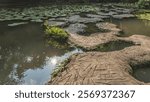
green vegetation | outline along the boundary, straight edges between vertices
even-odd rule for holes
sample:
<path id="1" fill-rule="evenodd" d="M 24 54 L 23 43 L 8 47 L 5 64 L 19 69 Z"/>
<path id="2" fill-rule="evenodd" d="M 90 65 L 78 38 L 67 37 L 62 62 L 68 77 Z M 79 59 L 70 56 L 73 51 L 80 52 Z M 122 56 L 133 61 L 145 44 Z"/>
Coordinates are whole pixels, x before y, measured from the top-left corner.
<path id="1" fill-rule="evenodd" d="M 45 29 L 46 34 L 48 37 L 52 37 L 53 39 L 60 40 L 66 40 L 68 37 L 68 33 L 64 30 L 58 27 L 54 26 L 46 26 L 46 31 Z"/>
<path id="2" fill-rule="evenodd" d="M 56 48 L 63 49 L 64 49 L 68 48 L 68 44 L 66 43 L 61 42 L 56 40 L 50 39 L 47 41 L 48 44 Z"/>
<path id="3" fill-rule="evenodd" d="M 139 0 L 138 2 L 138 6 L 139 8 L 150 9 L 150 0 Z"/>
<path id="4" fill-rule="evenodd" d="M 53 26 L 49 26 L 47 19 L 44 24 L 45 28 L 45 32 L 47 37 L 50 38 L 51 38 L 55 40 L 63 41 L 67 40 L 69 35 L 68 34 L 65 30 L 59 27 L 55 26 L 51 25 Z"/>
<path id="5" fill-rule="evenodd" d="M 141 14 L 139 14 L 136 16 L 140 19 L 150 20 L 150 13 L 145 13 Z"/>
<path id="6" fill-rule="evenodd" d="M 136 11 L 136 15 L 138 19 L 150 20 L 150 10 L 140 9 L 137 13 Z"/>
<path id="7" fill-rule="evenodd" d="M 67 40 L 69 36 L 69 34 L 63 29 L 59 27 L 55 26 L 50 26 L 49 27 L 48 22 L 47 20 L 44 24 L 46 37 L 47 40 L 46 40 L 48 44 L 54 46 L 52 47 L 63 49 L 61 48 L 66 48 L 68 46 L 67 41 Z"/>

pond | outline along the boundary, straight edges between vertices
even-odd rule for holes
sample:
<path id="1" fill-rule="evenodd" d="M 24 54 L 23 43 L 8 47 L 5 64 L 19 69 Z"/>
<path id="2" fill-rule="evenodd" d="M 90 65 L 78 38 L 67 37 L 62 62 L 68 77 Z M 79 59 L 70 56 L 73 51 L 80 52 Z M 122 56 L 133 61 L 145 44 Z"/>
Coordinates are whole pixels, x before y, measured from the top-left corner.
<path id="1" fill-rule="evenodd" d="M 0 84 L 28 84 L 28 85 L 32 84 L 37 85 L 45 84 L 51 79 L 51 74 L 56 67 L 56 65 L 64 60 L 74 53 L 81 53 L 83 50 L 76 48 L 68 48 L 62 49 L 56 48 L 47 44 L 44 38 L 44 31 L 42 27 L 42 24 L 44 20 L 49 18 L 53 20 L 58 21 L 62 20 L 64 22 L 68 24 L 68 16 L 72 16 L 73 19 L 70 22 L 72 25 L 70 29 L 78 30 L 82 33 L 80 34 L 89 36 L 91 33 L 104 32 L 108 31 L 98 29 L 96 26 L 97 21 L 103 22 L 103 20 L 99 20 L 98 15 L 92 15 L 90 14 L 94 11 L 100 11 L 102 8 L 87 5 L 83 6 L 79 5 L 70 6 L 68 5 L 59 7 L 55 6 L 38 7 L 17 9 L 1 9 L 0 12 Z M 111 22 L 117 24 L 120 29 L 124 30 L 122 36 L 130 36 L 134 34 L 139 34 L 143 35 L 150 36 L 150 21 L 144 20 L 139 20 L 134 18 L 130 19 L 125 19 L 119 20 L 108 18 L 106 16 L 100 16 L 105 18 L 106 17 L 106 21 Z M 122 46 L 126 47 L 131 44 L 122 43 L 121 41 L 122 45 L 120 49 L 120 47 L 116 49 L 117 44 L 113 43 L 109 44 L 102 50 L 107 52 L 108 48 L 112 51 L 122 49 Z M 77 22 L 79 18 L 80 22 Z M 38 21 L 40 23 L 34 23 Z M 88 12 L 89 14 L 88 17 L 87 16 Z M 92 17 L 89 17 L 93 16 L 93 20 Z M 116 43 L 119 44 L 120 46 L 120 43 Z M 83 18 L 86 17 L 86 21 L 85 18 Z M 138 71 L 141 72 L 141 70 Z M 105 13 L 100 13 L 103 14 Z"/>
<path id="2" fill-rule="evenodd" d="M 47 46 L 47 45 L 44 38 L 44 33 L 40 23 L 30 23 L 13 27 L 11 27 L 7 26 L 17 21 L 8 21 L 6 22 L 0 22 L 0 84 L 39 84 L 45 84 L 49 79 L 50 81 L 51 74 L 56 66 L 57 63 L 59 63 L 64 60 L 72 54 L 75 53 L 81 52 L 81 51 L 75 48 L 69 49 L 61 49 L 55 48 L 51 46 Z"/>
<path id="3" fill-rule="evenodd" d="M 133 19 L 129 19 L 119 20 L 112 19 L 109 21 L 118 25 L 120 29 L 122 29 L 124 33 L 124 36 L 130 36 L 134 34 L 145 35 L 146 36 L 150 36 L 150 21 L 146 20 Z"/>

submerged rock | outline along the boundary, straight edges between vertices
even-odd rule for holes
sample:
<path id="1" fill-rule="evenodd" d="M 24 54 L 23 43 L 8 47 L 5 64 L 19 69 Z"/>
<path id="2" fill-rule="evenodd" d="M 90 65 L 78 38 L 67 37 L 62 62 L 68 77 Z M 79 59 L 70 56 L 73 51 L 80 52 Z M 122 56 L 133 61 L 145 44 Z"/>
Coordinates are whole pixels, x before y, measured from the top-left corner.
<path id="1" fill-rule="evenodd" d="M 113 8 L 115 9 L 110 9 L 110 10 L 118 13 L 119 14 L 130 14 L 134 12 L 135 10 L 134 9 L 130 9 L 120 8 Z"/>
<path id="2" fill-rule="evenodd" d="M 78 15 L 74 15 L 68 18 L 68 20 L 69 22 L 74 23 L 94 23 L 104 21 L 100 18 L 89 18 L 81 17 Z"/>
<path id="3" fill-rule="evenodd" d="M 119 33 L 123 31 L 117 27 L 117 25 L 110 23 L 106 22 L 102 23 L 104 22 L 100 23 L 97 23 L 96 26 L 100 29 L 108 30 L 109 31 L 113 32 L 113 34 L 118 34 L 116 35 L 121 34 Z"/>
<path id="4" fill-rule="evenodd" d="M 107 13 L 103 12 L 99 12 L 96 14 L 103 16 L 109 16 L 110 17 L 117 14 L 117 12 L 110 11 Z"/>
<path id="5" fill-rule="evenodd" d="M 88 27 L 84 24 L 76 23 L 74 24 L 70 24 L 68 28 L 66 28 L 66 31 L 73 34 L 82 33 L 86 32 L 85 31 L 85 27 L 86 28 Z"/>

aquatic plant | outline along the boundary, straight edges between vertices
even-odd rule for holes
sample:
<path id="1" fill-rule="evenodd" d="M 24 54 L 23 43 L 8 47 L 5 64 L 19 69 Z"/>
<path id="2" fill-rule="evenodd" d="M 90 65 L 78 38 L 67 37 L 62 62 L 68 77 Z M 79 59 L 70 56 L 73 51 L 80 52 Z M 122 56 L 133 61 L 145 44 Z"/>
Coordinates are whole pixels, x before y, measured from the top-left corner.
<path id="1" fill-rule="evenodd" d="M 52 5 L 50 6 L 42 6 L 32 7 L 20 9 L 16 8 L 6 9 L 7 8 L 0 9 L 0 21 L 11 20 L 29 20 L 33 22 L 42 22 L 44 20 L 49 18 L 50 17 L 58 17 L 67 16 L 73 14 L 79 13 L 81 12 L 85 12 L 96 11 L 100 9 L 94 5 L 62 5 L 64 6 L 56 5 Z"/>
<path id="2" fill-rule="evenodd" d="M 139 19 L 150 20 L 150 13 L 141 13 L 143 14 L 138 14 L 136 15 Z"/>
<path id="3" fill-rule="evenodd" d="M 61 28 L 55 26 L 51 26 L 45 25 L 46 29 L 45 28 L 45 32 L 47 36 L 48 37 L 52 37 L 53 39 L 62 41 L 67 40 L 68 36 L 69 36 L 67 32 Z"/>
<path id="4" fill-rule="evenodd" d="M 68 44 L 63 42 L 58 41 L 56 40 L 50 39 L 46 42 L 48 42 L 48 44 L 56 48 L 63 49 L 67 48 L 68 46 Z"/>

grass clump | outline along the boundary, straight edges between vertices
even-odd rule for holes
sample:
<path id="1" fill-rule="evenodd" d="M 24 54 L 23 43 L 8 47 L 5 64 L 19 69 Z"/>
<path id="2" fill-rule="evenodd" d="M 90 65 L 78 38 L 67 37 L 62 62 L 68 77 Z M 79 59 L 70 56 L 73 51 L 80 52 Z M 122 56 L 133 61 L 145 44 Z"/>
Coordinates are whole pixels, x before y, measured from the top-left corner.
<path id="1" fill-rule="evenodd" d="M 64 30 L 58 27 L 54 26 L 50 26 L 46 25 L 46 29 L 45 30 L 46 34 L 48 37 L 52 37 L 53 39 L 60 40 L 64 40 L 68 39 L 68 33 Z"/>
<path id="2" fill-rule="evenodd" d="M 48 23 L 48 21 L 45 21 L 44 25 L 45 27 L 45 31 L 46 35 L 48 38 L 52 38 L 54 40 L 58 40 L 63 41 L 68 39 L 69 34 L 63 29 L 59 27 L 55 26 L 52 25 L 51 27 Z"/>

